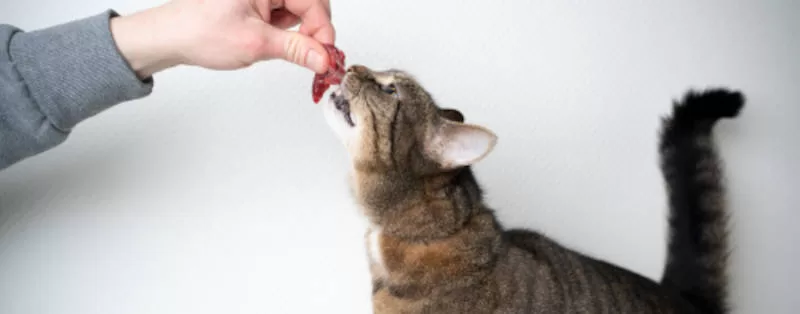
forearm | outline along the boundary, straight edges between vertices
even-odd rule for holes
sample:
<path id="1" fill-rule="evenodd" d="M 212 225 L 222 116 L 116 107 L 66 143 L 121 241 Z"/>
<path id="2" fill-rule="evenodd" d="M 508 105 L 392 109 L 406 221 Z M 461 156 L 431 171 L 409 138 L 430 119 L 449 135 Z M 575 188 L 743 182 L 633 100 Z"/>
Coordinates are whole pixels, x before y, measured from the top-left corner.
<path id="1" fill-rule="evenodd" d="M 110 27 L 112 35 L 121 54 L 141 79 L 149 78 L 154 74 L 182 63 L 182 58 L 178 48 L 185 39 L 177 28 L 181 28 L 175 18 L 180 16 L 180 10 L 170 3 L 161 6 L 148 9 L 129 15 L 116 17 L 110 20 Z"/>
<path id="2" fill-rule="evenodd" d="M 327 51 L 318 40 L 333 44 L 334 31 L 330 21 L 329 8 L 325 0 L 260 1 L 238 0 L 175 1 L 119 18 L 113 11 L 92 17 L 27 33 L 10 26 L 0 26 L 0 138 L 0 169 L 60 144 L 78 123 L 115 105 L 149 95 L 153 86 L 152 74 L 181 64 L 220 70 L 231 70 L 243 68 L 260 61 L 282 59 L 321 73 L 328 71 Z M 292 32 L 285 30 L 301 21 L 300 31 Z"/>
<path id="3" fill-rule="evenodd" d="M 110 19 L 116 15 L 109 11 L 99 15 L 35 31 L 25 32 L 8 25 L 0 27 L 0 106 L 0 170 L 21 160 L 49 149 L 61 143 L 78 123 L 119 103 L 143 97 L 152 91 L 152 79 L 140 79 L 118 49 L 111 32 Z"/>

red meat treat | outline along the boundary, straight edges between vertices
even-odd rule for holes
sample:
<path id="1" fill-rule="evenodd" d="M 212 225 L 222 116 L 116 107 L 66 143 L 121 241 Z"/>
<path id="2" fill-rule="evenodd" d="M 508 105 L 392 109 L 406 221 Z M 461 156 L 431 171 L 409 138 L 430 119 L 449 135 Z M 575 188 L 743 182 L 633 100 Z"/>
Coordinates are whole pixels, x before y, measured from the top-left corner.
<path id="1" fill-rule="evenodd" d="M 315 74 L 312 87 L 313 102 L 318 103 L 322 96 L 327 90 L 332 85 L 340 84 L 345 74 L 345 56 L 343 52 L 334 46 L 329 44 L 323 44 L 329 55 L 329 68 L 327 72 L 323 74 Z"/>

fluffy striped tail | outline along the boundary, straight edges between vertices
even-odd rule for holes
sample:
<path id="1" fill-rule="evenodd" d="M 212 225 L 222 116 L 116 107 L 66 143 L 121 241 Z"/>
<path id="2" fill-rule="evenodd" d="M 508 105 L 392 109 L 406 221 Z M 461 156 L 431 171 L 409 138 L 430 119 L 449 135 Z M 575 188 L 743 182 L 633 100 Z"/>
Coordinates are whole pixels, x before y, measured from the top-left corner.
<path id="1" fill-rule="evenodd" d="M 728 313 L 726 271 L 728 251 L 728 217 L 721 165 L 712 139 L 712 130 L 717 121 L 723 118 L 735 118 L 745 104 L 745 97 L 739 92 L 722 89 L 713 89 L 700 92 L 689 91 L 681 101 L 674 104 L 672 115 L 663 120 L 660 143 L 661 168 L 666 183 L 670 208 L 668 258 L 662 283 L 678 290 L 682 296 L 697 307 L 702 313 L 719 314 Z"/>

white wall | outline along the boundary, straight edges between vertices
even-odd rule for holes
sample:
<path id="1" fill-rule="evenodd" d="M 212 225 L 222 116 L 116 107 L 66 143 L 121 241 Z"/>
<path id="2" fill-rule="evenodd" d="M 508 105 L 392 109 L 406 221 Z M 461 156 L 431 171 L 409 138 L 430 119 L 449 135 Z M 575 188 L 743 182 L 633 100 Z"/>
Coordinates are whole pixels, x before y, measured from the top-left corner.
<path id="1" fill-rule="evenodd" d="M 644 4 L 639 1 L 587 1 L 579 3 L 518 1 L 502 6 L 485 1 L 332 1 L 339 42 L 349 61 L 379 68 L 398 67 L 416 74 L 442 104 L 461 108 L 469 120 L 490 127 L 500 135 L 499 147 L 476 170 L 505 225 L 535 227 L 574 247 L 658 279 L 663 266 L 665 199 L 656 162 L 656 137 L 659 118 L 688 86 L 727 85 L 742 89 L 751 99 L 740 120 L 721 124 L 717 136 L 727 165 L 734 218 L 733 301 L 738 313 L 795 313 L 800 304 L 792 285 L 799 280 L 797 232 L 800 176 L 800 88 L 798 1 L 674 1 Z M 176 313 L 369 313 L 369 282 L 361 239 L 363 230 L 345 187 L 345 155 L 310 98 L 311 73 L 277 61 L 234 73 L 182 68 L 159 75 L 153 96 L 119 106 L 81 124 L 66 144 L 0 173 L 0 314 Z M 0 2 L 0 21 L 30 30 L 115 8 L 124 14 L 159 3 L 155 1 L 111 0 Z"/>

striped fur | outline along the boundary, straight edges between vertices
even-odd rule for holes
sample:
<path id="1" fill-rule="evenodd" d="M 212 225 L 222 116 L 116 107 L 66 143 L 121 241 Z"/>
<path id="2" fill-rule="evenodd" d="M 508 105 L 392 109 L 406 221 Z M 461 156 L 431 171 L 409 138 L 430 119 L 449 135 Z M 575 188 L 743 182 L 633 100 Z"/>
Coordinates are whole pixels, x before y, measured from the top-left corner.
<path id="1" fill-rule="evenodd" d="M 440 108 L 415 79 L 402 71 L 374 71 L 362 66 L 349 68 L 341 87 L 331 95 L 331 101 L 324 108 L 328 122 L 342 140 L 352 160 L 351 186 L 355 198 L 371 226 L 365 238 L 373 281 L 373 308 L 375 313 L 724 313 L 724 292 L 725 212 L 716 156 L 710 148 L 710 129 L 716 119 L 730 114 L 736 102 L 708 101 L 724 91 L 696 94 L 675 107 L 674 117 L 665 121 L 661 144 L 665 177 L 669 188 L 672 208 L 668 266 L 662 284 L 610 263 L 576 252 L 537 232 L 521 229 L 506 230 L 483 200 L 483 193 L 470 167 L 493 149 L 494 137 L 489 130 L 466 122 L 458 110 Z M 447 145 L 449 140 L 460 141 L 457 145 Z"/>

